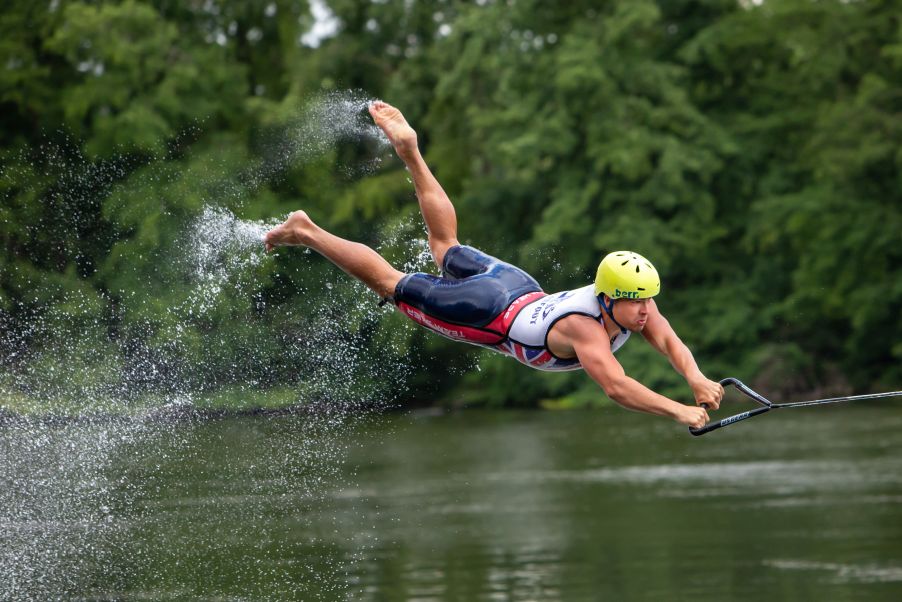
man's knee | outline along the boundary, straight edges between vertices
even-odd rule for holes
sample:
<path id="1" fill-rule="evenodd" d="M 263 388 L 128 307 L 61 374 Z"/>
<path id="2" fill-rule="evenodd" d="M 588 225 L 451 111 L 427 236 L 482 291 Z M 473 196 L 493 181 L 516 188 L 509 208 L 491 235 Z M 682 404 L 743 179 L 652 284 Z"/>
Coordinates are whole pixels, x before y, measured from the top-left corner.
<path id="1" fill-rule="evenodd" d="M 391 273 L 388 273 L 381 277 L 376 284 L 375 291 L 380 297 L 385 298 L 393 297 L 398 284 L 407 274 L 393 269 Z"/>

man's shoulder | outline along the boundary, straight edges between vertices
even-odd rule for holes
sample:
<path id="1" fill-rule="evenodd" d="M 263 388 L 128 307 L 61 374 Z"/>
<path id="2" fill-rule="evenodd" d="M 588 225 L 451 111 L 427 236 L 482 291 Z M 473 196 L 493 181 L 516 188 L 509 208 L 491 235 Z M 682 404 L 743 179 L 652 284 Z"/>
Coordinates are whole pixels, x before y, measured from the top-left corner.
<path id="1" fill-rule="evenodd" d="M 597 319 L 585 314 L 575 313 L 561 317 L 552 328 L 557 329 L 563 334 L 571 337 L 576 336 L 589 338 L 594 337 L 598 337 L 607 340 L 606 334 L 604 328 Z"/>
<path id="2" fill-rule="evenodd" d="M 563 358 L 579 357 L 579 349 L 601 348 L 609 341 L 601 324 L 591 317 L 583 314 L 570 314 L 558 319 L 548 332 L 546 342 L 550 350 L 556 355 Z"/>

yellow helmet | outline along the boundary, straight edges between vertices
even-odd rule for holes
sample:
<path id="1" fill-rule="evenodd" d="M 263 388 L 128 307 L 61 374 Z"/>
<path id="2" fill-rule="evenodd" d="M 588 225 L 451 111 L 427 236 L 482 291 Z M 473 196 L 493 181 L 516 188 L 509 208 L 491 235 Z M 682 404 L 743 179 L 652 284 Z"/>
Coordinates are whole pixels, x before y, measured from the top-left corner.
<path id="1" fill-rule="evenodd" d="M 598 267 L 594 288 L 596 296 L 603 294 L 607 295 L 612 301 L 620 298 L 633 299 L 639 299 L 653 297 L 660 292 L 660 278 L 654 266 L 644 257 L 636 253 L 628 251 L 617 251 L 609 254 L 603 258 Z"/>

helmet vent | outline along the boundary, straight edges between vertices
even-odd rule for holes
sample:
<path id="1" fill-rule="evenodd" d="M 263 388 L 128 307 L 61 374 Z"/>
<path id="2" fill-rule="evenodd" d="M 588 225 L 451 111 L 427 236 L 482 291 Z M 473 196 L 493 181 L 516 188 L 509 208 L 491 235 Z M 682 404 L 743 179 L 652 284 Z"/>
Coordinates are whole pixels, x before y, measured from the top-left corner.
<path id="1" fill-rule="evenodd" d="M 628 264 L 630 260 L 628 258 L 627 260 L 621 263 L 620 265 L 622 266 Z"/>
<path id="2" fill-rule="evenodd" d="M 641 291 L 645 291 L 646 289 L 642 287 L 637 287 L 637 290 Z"/>
<path id="3" fill-rule="evenodd" d="M 637 265 L 635 270 L 637 274 L 638 273 L 640 272 L 640 267 L 641 266 Z"/>

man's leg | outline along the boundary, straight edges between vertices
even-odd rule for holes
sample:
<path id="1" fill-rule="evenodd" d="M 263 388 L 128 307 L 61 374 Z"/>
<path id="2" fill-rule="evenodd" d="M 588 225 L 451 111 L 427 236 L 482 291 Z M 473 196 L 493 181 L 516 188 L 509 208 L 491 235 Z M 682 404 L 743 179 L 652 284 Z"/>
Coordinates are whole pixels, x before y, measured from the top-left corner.
<path id="1" fill-rule="evenodd" d="M 441 270 L 446 251 L 451 247 L 459 244 L 457 237 L 457 223 L 455 210 L 449 198 L 427 166 L 418 148 L 416 134 L 406 121 L 400 111 L 394 107 L 381 101 L 376 101 L 370 105 L 369 110 L 376 123 L 386 134 L 399 156 L 405 163 L 413 179 L 416 193 L 429 236 L 429 244 L 434 261 Z"/>
<path id="2" fill-rule="evenodd" d="M 278 246 L 307 246 L 320 253 L 350 275 L 361 281 L 383 298 L 391 298 L 394 294 L 396 285 L 406 274 L 395 269 L 375 251 L 366 245 L 340 238 L 320 228 L 302 211 L 296 211 L 283 223 L 266 234 L 264 241 L 267 252 Z"/>

